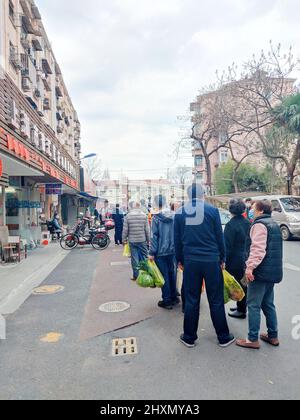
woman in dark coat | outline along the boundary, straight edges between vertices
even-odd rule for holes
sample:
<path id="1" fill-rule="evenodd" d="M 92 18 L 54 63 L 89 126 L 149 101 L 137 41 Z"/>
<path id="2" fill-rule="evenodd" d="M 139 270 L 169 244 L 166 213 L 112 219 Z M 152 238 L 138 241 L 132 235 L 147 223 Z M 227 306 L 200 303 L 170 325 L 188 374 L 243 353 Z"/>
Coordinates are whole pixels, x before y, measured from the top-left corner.
<path id="1" fill-rule="evenodd" d="M 113 215 L 112 216 L 113 221 L 114 219 L 115 227 L 115 244 L 118 245 L 122 245 L 122 237 L 124 221 L 124 215 L 122 211 L 120 210 L 120 206 L 118 203 L 116 206 L 116 209 Z"/>
<path id="2" fill-rule="evenodd" d="M 233 217 L 230 222 L 226 225 L 225 230 L 226 258 L 226 269 L 230 274 L 234 276 L 237 281 L 241 282 L 245 274 L 246 254 L 246 241 L 250 230 L 251 224 L 243 215 L 246 210 L 246 206 L 242 199 L 234 199 L 230 201 L 229 210 Z M 233 308 L 229 316 L 233 318 L 242 319 L 246 319 L 247 309 L 247 295 L 242 301 L 237 303 L 237 308 Z M 248 290 L 242 285 L 246 295 Z"/>

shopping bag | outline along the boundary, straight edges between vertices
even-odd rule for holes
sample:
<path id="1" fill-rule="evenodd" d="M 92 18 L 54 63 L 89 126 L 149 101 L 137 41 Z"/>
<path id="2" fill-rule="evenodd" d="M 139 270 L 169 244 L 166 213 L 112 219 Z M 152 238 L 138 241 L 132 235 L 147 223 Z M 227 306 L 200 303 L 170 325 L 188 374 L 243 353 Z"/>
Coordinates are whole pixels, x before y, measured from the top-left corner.
<path id="1" fill-rule="evenodd" d="M 127 258 L 130 258 L 131 256 L 131 252 L 129 243 L 126 243 L 124 246 L 123 256 Z"/>
<path id="2" fill-rule="evenodd" d="M 164 278 L 159 269 L 154 261 L 148 261 L 149 271 L 148 271 L 149 273 L 152 277 L 157 288 L 163 288 L 165 284 L 165 282 Z"/>
<path id="3" fill-rule="evenodd" d="M 178 268 L 177 273 L 177 290 L 180 291 L 182 290 L 183 282 L 183 270 Z"/>
<path id="4" fill-rule="evenodd" d="M 177 289 L 178 291 L 182 290 L 183 282 L 183 270 L 178 268 L 177 273 Z M 201 293 L 205 293 L 206 292 L 205 281 L 204 279 L 203 282 Z"/>
<path id="5" fill-rule="evenodd" d="M 153 279 L 151 275 L 147 272 L 142 270 L 139 273 L 139 275 L 137 281 L 137 285 L 143 288 L 155 288 L 155 284 Z"/>
<path id="6" fill-rule="evenodd" d="M 236 301 L 234 302 L 239 302 L 243 300 L 245 296 L 245 293 L 243 289 L 236 279 L 229 273 L 225 270 L 224 272 L 223 270 L 224 284 L 224 296 L 225 304 L 226 304 L 231 300 Z"/>

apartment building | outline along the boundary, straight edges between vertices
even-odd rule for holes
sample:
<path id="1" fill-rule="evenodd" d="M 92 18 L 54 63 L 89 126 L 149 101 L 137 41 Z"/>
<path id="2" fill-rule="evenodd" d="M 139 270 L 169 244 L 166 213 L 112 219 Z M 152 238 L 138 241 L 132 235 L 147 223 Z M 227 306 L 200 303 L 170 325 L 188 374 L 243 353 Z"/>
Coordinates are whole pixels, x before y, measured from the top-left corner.
<path id="1" fill-rule="evenodd" d="M 0 5 L 0 160 L 1 170 L 0 187 L 2 208 L 0 220 L 0 224 L 8 226 L 11 234 L 20 234 L 30 239 L 35 227 L 39 237 L 40 217 L 51 218 L 55 211 L 61 212 L 62 195 L 71 195 L 75 199 L 80 187 L 79 182 L 80 136 L 80 123 L 44 27 L 38 8 L 33 0 L 1 0 Z"/>
<path id="2" fill-rule="evenodd" d="M 97 182 L 97 196 L 102 198 L 98 203 L 98 207 L 101 206 L 104 200 L 108 200 L 112 209 L 116 204 L 120 204 L 122 207 L 127 209 L 128 205 L 131 201 L 138 202 L 143 202 L 147 208 L 150 205 L 155 208 L 154 199 L 157 195 L 162 194 L 165 196 L 169 204 L 173 203 L 178 206 L 187 198 L 186 191 L 186 186 L 177 185 L 166 179 L 156 179 L 132 180 L 125 178 L 121 180 L 105 180 Z"/>

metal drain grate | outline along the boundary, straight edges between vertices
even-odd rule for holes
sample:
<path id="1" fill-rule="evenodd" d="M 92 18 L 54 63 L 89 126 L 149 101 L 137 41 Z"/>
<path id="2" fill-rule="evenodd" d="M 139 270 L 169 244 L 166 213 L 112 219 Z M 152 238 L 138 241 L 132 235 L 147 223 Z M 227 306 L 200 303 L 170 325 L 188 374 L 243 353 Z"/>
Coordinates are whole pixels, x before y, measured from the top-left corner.
<path id="1" fill-rule="evenodd" d="M 112 356 L 114 357 L 118 357 L 136 355 L 138 352 L 137 346 L 137 342 L 136 338 L 132 337 L 131 338 L 121 339 L 114 339 L 112 343 Z"/>
<path id="2" fill-rule="evenodd" d="M 131 307 L 129 303 L 116 301 L 117 302 L 109 302 L 104 304 L 99 307 L 99 311 L 101 312 L 108 313 L 118 313 L 123 312 L 127 310 Z"/>

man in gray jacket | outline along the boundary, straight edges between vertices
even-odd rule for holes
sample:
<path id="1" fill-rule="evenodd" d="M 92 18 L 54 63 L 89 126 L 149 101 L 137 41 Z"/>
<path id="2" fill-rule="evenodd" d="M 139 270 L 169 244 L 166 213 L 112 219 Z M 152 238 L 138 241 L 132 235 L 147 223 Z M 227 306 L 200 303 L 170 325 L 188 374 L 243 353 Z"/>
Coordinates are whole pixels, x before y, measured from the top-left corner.
<path id="1" fill-rule="evenodd" d="M 169 310 L 173 309 L 173 306 L 179 303 L 179 300 L 177 296 L 176 282 L 175 261 L 174 230 L 174 213 L 166 207 L 166 200 L 164 196 L 160 195 L 155 198 L 155 203 L 158 207 L 160 212 L 153 217 L 152 226 L 152 231 L 150 251 L 150 260 L 155 261 L 165 280 L 165 284 L 162 290 L 162 300 L 158 304 L 159 307 Z"/>
<path id="2" fill-rule="evenodd" d="M 131 259 L 133 272 L 133 276 L 132 280 L 135 281 L 137 280 L 139 273 L 137 268 L 138 264 L 142 261 L 147 260 L 148 256 L 148 247 L 150 240 L 150 230 L 147 216 L 145 214 L 141 209 L 140 203 L 132 203 L 131 206 L 132 209 L 129 212 L 124 221 L 123 236 L 123 244 L 129 241 L 131 252 Z"/>

